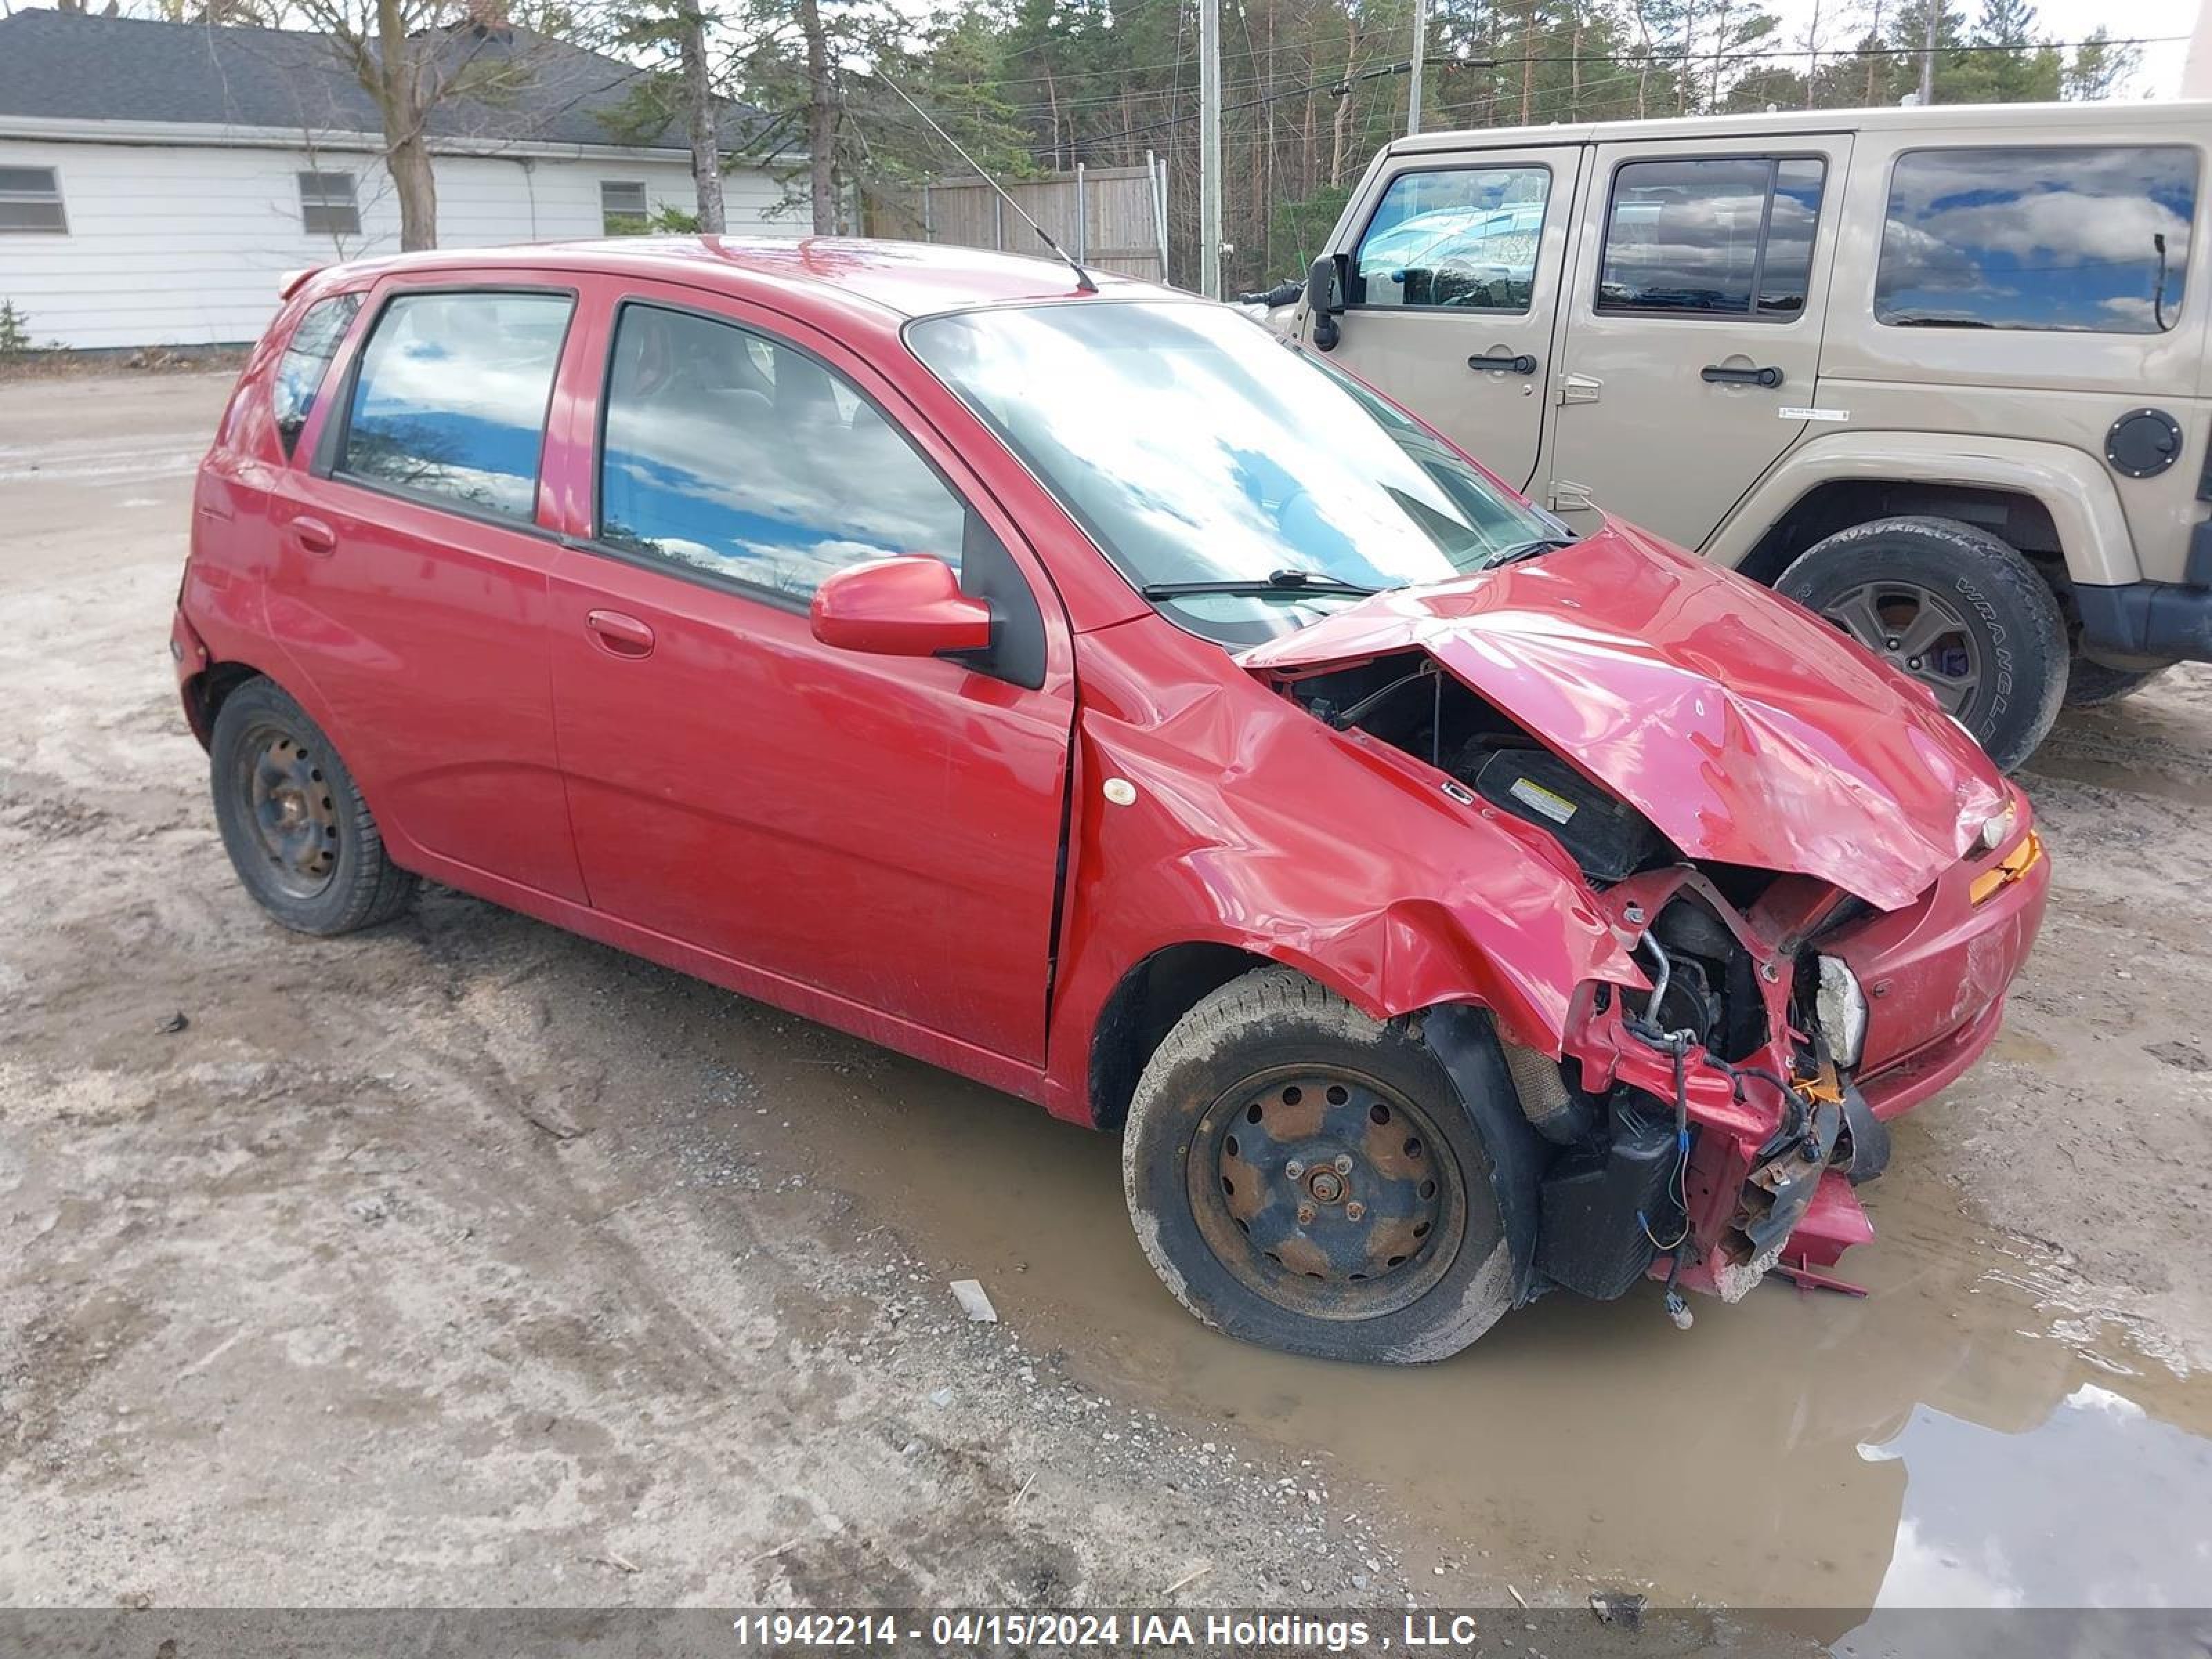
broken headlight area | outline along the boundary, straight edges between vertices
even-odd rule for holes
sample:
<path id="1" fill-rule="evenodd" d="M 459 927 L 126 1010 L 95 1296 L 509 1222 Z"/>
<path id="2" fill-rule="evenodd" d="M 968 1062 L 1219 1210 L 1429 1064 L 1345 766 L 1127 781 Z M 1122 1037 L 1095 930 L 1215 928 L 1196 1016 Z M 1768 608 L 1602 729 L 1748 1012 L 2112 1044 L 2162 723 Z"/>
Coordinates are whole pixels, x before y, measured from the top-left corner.
<path id="1" fill-rule="evenodd" d="M 1620 1297 L 1646 1275 L 1736 1300 L 1775 1267 L 1810 1276 L 1869 1235 L 1850 1187 L 1878 1173 L 1887 1155 L 1887 1134 L 1864 1105 L 1836 1048 L 1857 1027 L 1830 970 L 1823 1006 L 1821 957 L 1756 904 L 1748 915 L 1705 872 L 1682 866 L 1642 873 L 1610 891 L 1611 908 L 1649 979 L 1648 988 L 1587 987 L 1561 1060 L 1508 1047 L 1508 1066 L 1530 1125 L 1556 1148 L 1540 1179 L 1537 1270 L 1543 1282 L 1596 1297 Z"/>

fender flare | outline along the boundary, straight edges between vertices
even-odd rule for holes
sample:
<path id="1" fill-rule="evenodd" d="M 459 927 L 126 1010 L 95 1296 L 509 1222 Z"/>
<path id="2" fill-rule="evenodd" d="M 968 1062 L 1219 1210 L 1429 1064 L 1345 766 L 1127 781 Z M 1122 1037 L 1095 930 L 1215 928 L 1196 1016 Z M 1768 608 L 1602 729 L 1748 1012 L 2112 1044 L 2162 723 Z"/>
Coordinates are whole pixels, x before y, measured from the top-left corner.
<path id="1" fill-rule="evenodd" d="M 1835 482 L 1897 482 L 2002 489 L 2031 496 L 2051 514 L 2071 580 L 2078 585 L 2118 586 L 2141 580 L 2141 568 L 2115 486 L 2106 465 L 2085 452 L 2062 445 L 2029 441 L 1912 431 L 1842 432 L 1810 440 L 1789 452 L 1742 497 L 1702 550 L 1713 562 L 1734 569 L 1749 556 L 1769 529 L 1816 488 Z"/>

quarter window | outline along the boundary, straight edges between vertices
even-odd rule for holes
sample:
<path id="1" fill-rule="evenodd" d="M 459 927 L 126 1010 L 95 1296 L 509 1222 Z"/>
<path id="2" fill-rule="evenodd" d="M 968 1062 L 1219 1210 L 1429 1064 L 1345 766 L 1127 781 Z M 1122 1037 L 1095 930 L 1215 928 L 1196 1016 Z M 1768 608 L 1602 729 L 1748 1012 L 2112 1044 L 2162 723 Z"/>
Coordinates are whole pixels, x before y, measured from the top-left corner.
<path id="1" fill-rule="evenodd" d="M 362 303 L 360 294 L 343 294 L 318 302 L 303 316 L 278 364 L 272 392 L 274 420 L 286 453 L 291 454 L 313 406 L 315 398 L 337 348 Z"/>
<path id="2" fill-rule="evenodd" d="M 302 172 L 297 174 L 303 229 L 309 234 L 356 235 L 361 230 L 354 173 L 342 172 Z"/>
<path id="3" fill-rule="evenodd" d="M 1615 172 L 1595 308 L 1601 312 L 1789 320 L 1805 308 L 1826 164 L 1818 157 L 1743 157 L 1629 161 Z"/>
<path id="4" fill-rule="evenodd" d="M 745 329 L 688 313 L 632 303 L 622 309 L 615 342 L 599 472 L 599 538 L 611 545 L 790 596 L 808 596 L 826 575 L 855 562 L 900 554 L 930 554 L 958 568 L 967 516 L 963 504 L 870 400 L 813 357 Z"/>
<path id="5" fill-rule="evenodd" d="M 2180 307 L 2197 185 L 2197 152 L 2185 147 L 2110 147 L 1928 150 L 1902 155 L 1893 171 L 1874 301 L 1878 321 L 1897 326 L 2152 333 L 2172 328 Z"/>
<path id="6" fill-rule="evenodd" d="M 602 181 L 600 185 L 604 234 L 610 236 L 644 234 L 649 228 L 650 212 L 646 185 L 641 182 Z"/>
<path id="7" fill-rule="evenodd" d="M 67 224 L 56 169 L 49 167 L 0 167 L 0 232 L 66 233 Z"/>
<path id="8" fill-rule="evenodd" d="M 1393 179 L 1358 244 L 1347 303 L 1380 307 L 1442 307 L 1525 313 L 1529 308 L 1550 180 L 1549 171 L 1540 166 L 1407 173 Z"/>
<path id="9" fill-rule="evenodd" d="M 350 404 L 340 471 L 383 485 L 443 497 L 476 509 L 527 521 L 533 519 L 547 404 L 573 301 L 567 295 L 512 293 L 403 294 L 386 306 L 367 345 Z"/>

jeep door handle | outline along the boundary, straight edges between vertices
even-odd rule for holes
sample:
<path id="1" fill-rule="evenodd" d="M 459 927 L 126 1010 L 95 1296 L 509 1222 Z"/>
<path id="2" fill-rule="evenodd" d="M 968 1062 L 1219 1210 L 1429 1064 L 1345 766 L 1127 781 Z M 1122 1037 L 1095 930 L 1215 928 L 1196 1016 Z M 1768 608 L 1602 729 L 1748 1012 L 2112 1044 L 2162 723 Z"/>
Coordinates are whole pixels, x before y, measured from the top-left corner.
<path id="1" fill-rule="evenodd" d="M 301 516 L 293 519 L 289 526 L 295 540 L 303 550 L 312 554 L 326 556 L 333 553 L 337 546 L 337 534 L 327 523 L 313 517 Z"/>
<path id="2" fill-rule="evenodd" d="M 1516 355 L 1485 355 L 1471 356 L 1468 360 L 1468 367 L 1474 371 L 1502 371 L 1527 375 L 1534 374 L 1539 366 L 1539 360 L 1534 356 L 1523 353 Z"/>
<path id="3" fill-rule="evenodd" d="M 637 659 L 650 655 L 655 644 L 655 633 L 647 624 L 623 612 L 595 609 L 586 614 L 586 625 L 597 644 L 611 654 L 627 659 Z"/>
<path id="4" fill-rule="evenodd" d="M 1753 385 L 1768 388 L 1779 387 L 1784 382 L 1784 372 L 1778 367 L 1735 368 L 1709 364 L 1701 369 L 1701 379 L 1707 383 Z"/>

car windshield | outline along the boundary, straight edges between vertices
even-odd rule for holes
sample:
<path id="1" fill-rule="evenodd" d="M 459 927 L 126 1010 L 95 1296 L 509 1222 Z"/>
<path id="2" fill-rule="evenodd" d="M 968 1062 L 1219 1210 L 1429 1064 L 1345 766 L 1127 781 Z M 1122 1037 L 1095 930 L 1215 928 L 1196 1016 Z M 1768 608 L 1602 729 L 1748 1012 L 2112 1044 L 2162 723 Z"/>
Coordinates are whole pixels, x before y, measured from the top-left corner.
<path id="1" fill-rule="evenodd" d="M 924 319 L 908 330 L 912 349 L 1021 455 L 1130 581 L 1182 625 L 1229 645 L 1249 644 L 1295 629 L 1373 591 L 1449 579 L 1569 538 L 1560 523 L 1510 495 L 1408 418 L 1352 380 L 1223 307 L 1162 301 L 998 307 Z M 1188 592 L 1218 584 L 1235 592 Z"/>

